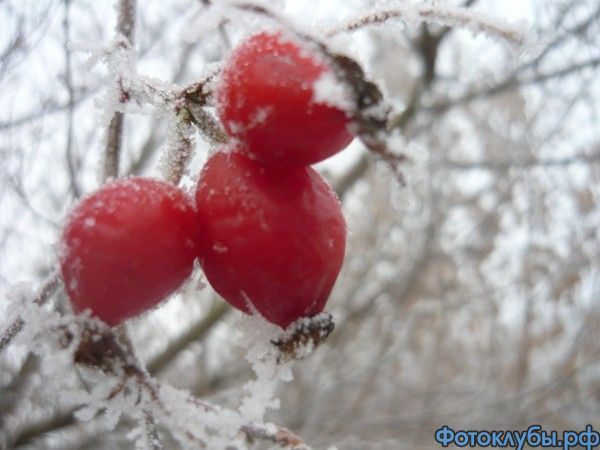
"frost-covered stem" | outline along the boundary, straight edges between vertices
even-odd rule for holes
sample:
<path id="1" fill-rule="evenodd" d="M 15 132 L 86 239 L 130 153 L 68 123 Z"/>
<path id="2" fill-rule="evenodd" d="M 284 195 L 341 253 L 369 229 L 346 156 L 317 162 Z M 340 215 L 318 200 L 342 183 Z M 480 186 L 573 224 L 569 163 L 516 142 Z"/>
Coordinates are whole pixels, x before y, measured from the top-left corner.
<path id="1" fill-rule="evenodd" d="M 122 143 L 123 119 L 123 112 L 115 112 L 108 128 L 105 152 L 105 156 L 103 170 L 103 181 L 105 182 L 118 176 L 119 170 L 120 151 Z"/>
<path id="2" fill-rule="evenodd" d="M 122 112 L 116 111 L 113 116 L 108 127 L 102 178 L 104 182 L 112 178 L 117 178 L 119 171 L 119 162 L 122 144 L 123 124 L 124 117 Z M 136 0 L 118 0 L 118 7 L 117 33 L 125 37 L 131 46 L 134 44 L 135 19 L 136 11 Z"/>
<path id="3" fill-rule="evenodd" d="M 39 290 L 38 293 L 33 301 L 39 306 L 43 305 L 52 297 L 59 287 L 62 281 L 60 273 L 57 271 L 53 271 L 43 284 Z"/>
<path id="4" fill-rule="evenodd" d="M 145 407 L 142 411 L 142 419 L 147 442 L 151 450 L 162 450 L 163 447 L 160 441 L 158 430 L 154 416 L 151 410 Z M 147 376 L 143 369 L 143 365 L 138 355 L 130 335 L 126 324 L 123 324 L 115 330 L 115 332 L 132 361 L 140 370 L 141 376 Z"/>
<path id="5" fill-rule="evenodd" d="M 133 45 L 134 43 L 135 30 L 136 12 L 136 0 L 118 0 L 118 6 L 117 31 L 126 37 L 129 42 Z"/>
<path id="6" fill-rule="evenodd" d="M 399 5 L 395 8 L 374 10 L 363 13 L 326 31 L 325 36 L 331 37 L 344 32 L 349 32 L 364 28 L 370 25 L 383 23 L 391 19 L 400 19 L 408 23 L 412 23 L 416 21 L 431 23 L 452 27 L 463 27 L 476 32 L 482 32 L 505 40 L 513 45 L 522 46 L 526 44 L 526 35 L 516 26 L 478 12 L 465 8 L 439 4 L 428 3 L 420 4 L 411 3 L 404 5 Z"/>
<path id="7" fill-rule="evenodd" d="M 162 450 L 163 448 L 159 438 L 158 429 L 153 415 L 151 411 L 147 409 L 143 409 L 143 416 L 144 426 L 146 434 L 147 442 L 151 450 Z"/>
<path id="8" fill-rule="evenodd" d="M 128 329 L 126 324 L 122 324 L 115 329 L 116 335 L 133 361 L 136 363 L 139 363 L 139 359 L 132 341 L 130 337 Z"/>
<path id="9" fill-rule="evenodd" d="M 34 303 L 40 306 L 44 304 L 49 300 L 59 287 L 61 280 L 60 276 L 58 272 L 53 272 L 40 288 L 37 295 L 33 300 Z M 25 323 L 21 317 L 17 317 L 13 322 L 0 336 L 0 353 L 5 349 L 20 332 L 24 328 Z"/>
<path id="10" fill-rule="evenodd" d="M 188 111 L 190 116 L 190 120 L 197 126 L 202 133 L 212 141 L 216 143 L 226 143 L 229 139 L 227 134 L 223 128 L 220 125 L 218 121 L 214 119 L 212 115 L 202 108 L 190 103 L 188 106 Z"/>
<path id="11" fill-rule="evenodd" d="M 161 158 L 160 165 L 161 172 L 164 179 L 176 185 L 179 183 L 186 171 L 190 160 L 193 155 L 193 143 L 192 134 L 193 130 L 191 126 L 192 120 L 189 109 L 181 107 L 170 125 L 170 134 L 167 148 Z"/>
<path id="12" fill-rule="evenodd" d="M 1 334 L 0 339 L 0 353 L 9 345 L 16 336 L 22 329 L 25 323 L 21 317 L 16 318 L 12 324 Z"/>

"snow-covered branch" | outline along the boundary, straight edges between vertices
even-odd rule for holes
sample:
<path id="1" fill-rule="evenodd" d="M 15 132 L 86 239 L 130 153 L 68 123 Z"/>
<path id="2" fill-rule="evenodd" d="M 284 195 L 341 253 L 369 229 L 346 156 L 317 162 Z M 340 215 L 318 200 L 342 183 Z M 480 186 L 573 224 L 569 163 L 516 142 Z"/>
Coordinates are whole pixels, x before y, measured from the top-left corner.
<path id="1" fill-rule="evenodd" d="M 37 293 L 31 301 L 32 305 L 43 306 L 54 294 L 58 289 L 61 283 L 61 278 L 58 272 L 53 272 L 42 285 Z M 5 349 L 22 330 L 25 325 L 25 320 L 19 315 L 16 317 L 11 319 L 10 323 L 0 335 L 0 353 Z"/>
<path id="2" fill-rule="evenodd" d="M 507 22 L 480 12 L 465 8 L 435 3 L 398 3 L 391 7 L 374 9 L 363 12 L 325 31 L 325 36 L 332 37 L 341 33 L 354 31 L 375 24 L 381 24 L 393 19 L 400 19 L 409 26 L 423 22 L 436 24 L 444 26 L 465 28 L 477 33 L 481 32 L 501 39 L 515 46 L 522 47 L 528 43 L 528 35 L 522 30 L 526 27 L 522 24 L 511 24 Z"/>
<path id="3" fill-rule="evenodd" d="M 278 402 L 271 400 L 278 382 L 291 376 L 289 361 L 282 364 L 276 347 L 270 341 L 281 333 L 258 317 L 247 319 L 246 330 L 253 333 L 242 340 L 250 347 L 248 360 L 256 367 L 257 379 L 247 385 L 249 394 L 243 401 L 239 411 L 223 408 L 195 397 L 187 392 L 162 384 L 150 375 L 117 331 L 93 320 L 81 321 L 81 337 L 74 354 L 75 361 L 82 370 L 82 375 L 94 386 L 90 392 L 81 391 L 71 396 L 71 400 L 80 407 L 76 414 L 80 420 L 90 420 L 100 414 L 112 427 L 123 413 L 139 419 L 141 425 L 130 433 L 130 437 L 136 439 L 140 448 L 159 448 L 157 425 L 162 423 L 184 447 L 211 445 L 212 449 L 228 446 L 241 450 L 249 448 L 240 438 L 240 432 L 249 438 L 264 440 L 289 449 L 308 450 L 308 446 L 290 431 L 261 421 L 266 407 L 277 407 Z M 70 342 L 70 338 L 61 337 L 61 342 Z"/>

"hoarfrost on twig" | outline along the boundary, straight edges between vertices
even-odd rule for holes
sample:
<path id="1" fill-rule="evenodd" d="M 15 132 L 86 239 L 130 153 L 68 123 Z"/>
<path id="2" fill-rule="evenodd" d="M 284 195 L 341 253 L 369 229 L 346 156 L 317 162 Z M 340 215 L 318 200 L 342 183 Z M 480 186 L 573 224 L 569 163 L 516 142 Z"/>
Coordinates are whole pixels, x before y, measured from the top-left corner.
<path id="1" fill-rule="evenodd" d="M 389 6 L 372 9 L 361 13 L 325 31 L 326 37 L 332 37 L 344 32 L 354 31 L 375 24 L 380 24 L 392 19 L 399 19 L 410 26 L 423 22 L 436 24 L 451 27 L 462 27 L 477 33 L 481 32 L 501 39 L 517 47 L 525 47 L 530 44 L 530 36 L 523 30 L 527 27 L 523 24 L 511 24 L 505 21 L 471 9 L 430 2 L 418 3 L 390 2 Z"/>

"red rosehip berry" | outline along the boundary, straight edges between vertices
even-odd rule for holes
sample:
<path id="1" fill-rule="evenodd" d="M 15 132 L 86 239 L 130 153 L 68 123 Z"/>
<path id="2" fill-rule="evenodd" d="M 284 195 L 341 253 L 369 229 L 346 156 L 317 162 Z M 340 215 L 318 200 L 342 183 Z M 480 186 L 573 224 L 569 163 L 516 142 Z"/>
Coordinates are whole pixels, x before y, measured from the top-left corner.
<path id="1" fill-rule="evenodd" d="M 176 187 L 166 182 L 143 178 L 130 178 L 117 181 L 107 185 L 83 200 L 76 206 L 68 218 L 62 237 L 61 269 L 67 292 L 77 313 L 89 308 L 95 316 L 112 326 L 153 307 L 182 284 L 191 273 L 196 253 L 198 231 L 196 214 L 191 199 Z"/>
<path id="2" fill-rule="evenodd" d="M 265 164 L 280 166 L 307 165 L 323 160 L 346 147 L 354 137 L 349 130 L 350 119 L 347 112 L 341 107 L 349 103 L 343 86 L 337 81 L 333 72 L 317 49 L 313 49 L 280 32 L 276 33 L 262 32 L 247 39 L 233 51 L 223 70 L 216 92 L 218 114 L 229 134 L 239 140 L 241 151 Z"/>
<path id="3" fill-rule="evenodd" d="M 265 167 L 237 152 L 219 152 L 210 158 L 201 172 L 196 194 L 196 203 L 202 240 L 199 250 L 200 263 L 209 282 L 222 297 L 238 309 L 250 314 L 255 307 L 267 320 L 284 328 L 300 317 L 315 315 L 322 311 L 341 268 L 345 249 L 346 225 L 338 199 L 320 175 L 309 167 L 295 167 L 277 170 Z"/>

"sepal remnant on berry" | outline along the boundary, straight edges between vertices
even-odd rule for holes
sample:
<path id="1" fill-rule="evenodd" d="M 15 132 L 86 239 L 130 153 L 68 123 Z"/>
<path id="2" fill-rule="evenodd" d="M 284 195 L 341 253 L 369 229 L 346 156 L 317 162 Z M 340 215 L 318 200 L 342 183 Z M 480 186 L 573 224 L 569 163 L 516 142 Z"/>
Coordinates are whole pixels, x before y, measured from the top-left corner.
<path id="1" fill-rule="evenodd" d="M 335 324 L 330 313 L 323 312 L 315 316 L 300 318 L 289 326 L 284 333 L 276 339 L 271 341 L 279 350 L 281 354 L 279 358 L 284 361 L 291 359 L 303 359 L 312 354 L 314 350 L 323 343 L 334 329 Z"/>

